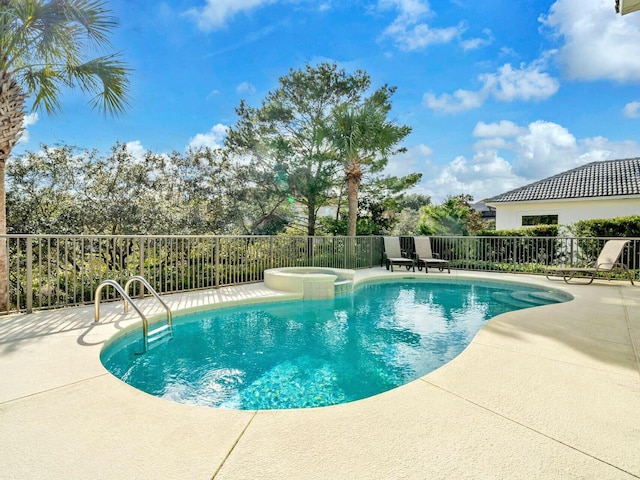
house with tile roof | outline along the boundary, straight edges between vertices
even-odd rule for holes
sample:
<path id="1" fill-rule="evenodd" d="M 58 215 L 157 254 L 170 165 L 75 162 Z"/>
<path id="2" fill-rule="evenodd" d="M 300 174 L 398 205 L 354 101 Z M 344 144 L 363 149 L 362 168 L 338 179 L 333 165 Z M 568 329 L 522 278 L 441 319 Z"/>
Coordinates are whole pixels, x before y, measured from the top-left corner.
<path id="1" fill-rule="evenodd" d="M 537 224 L 548 224 L 569 225 L 581 220 L 608 218 L 640 214 L 640 158 L 624 159 L 593 162 L 493 197 L 485 201 L 486 205 L 496 210 L 496 229 L 514 229 Z"/>

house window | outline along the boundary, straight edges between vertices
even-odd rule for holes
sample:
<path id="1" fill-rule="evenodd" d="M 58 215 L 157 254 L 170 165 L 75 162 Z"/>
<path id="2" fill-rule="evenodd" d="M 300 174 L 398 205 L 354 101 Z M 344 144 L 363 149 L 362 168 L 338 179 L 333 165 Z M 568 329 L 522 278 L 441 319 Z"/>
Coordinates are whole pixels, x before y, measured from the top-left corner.
<path id="1" fill-rule="evenodd" d="M 522 226 L 531 226 L 543 224 L 546 225 L 558 225 L 558 215 L 522 215 Z"/>

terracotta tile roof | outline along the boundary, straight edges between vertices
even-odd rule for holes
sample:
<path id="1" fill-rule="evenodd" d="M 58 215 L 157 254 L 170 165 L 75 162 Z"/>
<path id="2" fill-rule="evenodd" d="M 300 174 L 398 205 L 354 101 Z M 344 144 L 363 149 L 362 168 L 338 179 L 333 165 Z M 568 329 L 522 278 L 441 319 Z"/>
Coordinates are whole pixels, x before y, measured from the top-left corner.
<path id="1" fill-rule="evenodd" d="M 487 203 L 549 200 L 636 195 L 640 195 L 640 158 L 625 159 L 594 162 L 582 166 L 490 198 Z"/>

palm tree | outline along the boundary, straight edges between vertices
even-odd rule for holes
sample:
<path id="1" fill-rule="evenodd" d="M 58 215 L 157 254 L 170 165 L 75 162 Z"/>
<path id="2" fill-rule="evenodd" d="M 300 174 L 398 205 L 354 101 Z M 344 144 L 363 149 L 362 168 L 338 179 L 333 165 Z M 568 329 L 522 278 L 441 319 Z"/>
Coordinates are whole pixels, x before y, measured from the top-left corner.
<path id="1" fill-rule="evenodd" d="M 110 53 L 86 60 L 83 55 L 84 50 L 107 52 L 111 47 L 107 36 L 117 24 L 116 20 L 104 6 L 103 2 L 95 0 L 0 0 L 0 235 L 6 234 L 6 216 L 5 167 L 13 148 L 21 137 L 25 113 L 24 107 L 27 98 L 32 98 L 32 111 L 44 109 L 49 115 L 60 108 L 61 89 L 79 87 L 83 93 L 90 95 L 90 106 L 109 114 L 119 114 L 128 105 L 129 69 L 117 54 Z M 0 241 L 0 311 L 7 307 L 7 289 L 6 240 Z"/>
<path id="2" fill-rule="evenodd" d="M 383 170 L 387 163 L 390 156 L 403 150 L 394 148 L 411 132 L 410 126 L 398 125 L 386 118 L 391 108 L 390 99 L 396 88 L 385 85 L 358 105 L 347 105 L 334 111 L 332 117 L 332 123 L 329 129 L 328 137 L 338 152 L 342 156 L 348 202 L 348 237 L 356 235 L 359 190 L 363 176 L 367 172 L 374 173 Z"/>

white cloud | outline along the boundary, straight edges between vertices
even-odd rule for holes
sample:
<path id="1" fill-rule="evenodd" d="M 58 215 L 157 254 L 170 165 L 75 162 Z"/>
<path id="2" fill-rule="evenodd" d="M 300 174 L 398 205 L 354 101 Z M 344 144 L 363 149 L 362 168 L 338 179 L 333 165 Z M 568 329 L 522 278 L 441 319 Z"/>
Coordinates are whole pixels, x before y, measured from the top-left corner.
<path id="1" fill-rule="evenodd" d="M 522 133 L 526 130 L 512 122 L 503 120 L 497 123 L 492 123 L 488 124 L 483 122 L 478 122 L 475 127 L 472 134 L 475 137 L 513 137 Z"/>
<path id="2" fill-rule="evenodd" d="M 489 94 L 488 89 L 483 89 L 477 92 L 459 89 L 452 94 L 444 94 L 437 96 L 430 92 L 424 93 L 423 100 L 424 105 L 433 110 L 445 113 L 456 113 L 478 108 L 484 103 Z"/>
<path id="3" fill-rule="evenodd" d="M 475 50 L 482 47 L 487 46 L 493 43 L 494 38 L 490 29 L 484 29 L 483 32 L 487 38 L 481 38 L 479 37 L 461 41 L 461 45 L 464 51 L 470 51 Z"/>
<path id="4" fill-rule="evenodd" d="M 460 24 L 456 26 L 441 28 L 434 28 L 422 21 L 427 17 L 434 15 L 427 1 L 415 0 L 380 0 L 378 5 L 382 9 L 394 8 L 398 10 L 398 15 L 395 19 L 384 31 L 384 35 L 392 38 L 399 49 L 406 51 L 411 51 L 425 48 L 433 44 L 441 44 L 448 43 L 459 37 L 464 31 L 464 26 Z"/>
<path id="5" fill-rule="evenodd" d="M 483 122 L 478 122 L 472 133 L 472 136 L 482 138 L 478 142 L 474 143 L 473 147 L 475 151 L 495 150 L 506 149 L 512 149 L 513 139 L 527 132 L 527 129 L 519 126 L 512 122 L 503 120 L 497 123 L 492 123 L 488 124 Z"/>
<path id="6" fill-rule="evenodd" d="M 474 151 L 496 150 L 505 149 L 511 149 L 511 143 L 504 138 L 500 137 L 490 137 L 486 138 L 483 138 L 473 144 Z"/>
<path id="7" fill-rule="evenodd" d="M 628 118 L 640 118 L 640 102 L 638 101 L 634 101 L 625 105 L 624 109 L 623 110 L 624 116 Z"/>
<path id="8" fill-rule="evenodd" d="M 196 135 L 192 138 L 187 146 L 187 149 L 192 148 L 196 149 L 201 148 L 205 148 L 207 147 L 213 149 L 220 148 L 227 134 L 228 127 L 222 124 L 217 124 L 212 127 L 210 131 L 206 133 L 201 133 Z"/>
<path id="9" fill-rule="evenodd" d="M 245 94 L 250 95 L 256 92 L 256 90 L 255 86 L 248 82 L 241 82 L 236 88 L 236 92 L 240 94 Z"/>
<path id="10" fill-rule="evenodd" d="M 423 166 L 427 163 L 433 152 L 431 148 L 423 144 L 419 144 L 419 145 L 408 147 L 406 152 L 401 153 L 390 158 L 388 163 L 384 171 L 386 175 L 401 177 L 407 175 L 408 172 L 419 172 L 423 170 Z"/>
<path id="11" fill-rule="evenodd" d="M 557 0 L 551 7 L 548 15 L 540 17 L 540 22 L 559 38 L 564 40 L 564 45 L 560 47 L 557 60 L 566 76 L 573 79 L 587 80 L 609 79 L 623 82 L 640 81 L 640 56 L 637 49 L 640 44 L 640 15 L 631 15 L 623 17 L 615 14 L 612 1 L 594 0 Z"/>
<path id="12" fill-rule="evenodd" d="M 431 197 L 435 203 L 442 202 L 448 195 L 470 194 L 478 201 L 591 162 L 611 159 L 636 157 L 640 155 L 640 146 L 636 141 L 613 142 L 604 137 L 597 137 L 578 139 L 566 128 L 553 122 L 539 120 L 526 126 L 519 126 L 509 121 L 490 123 L 479 122 L 473 130 L 473 136 L 482 139 L 473 146 L 475 152 L 471 160 L 460 155 L 442 167 L 430 166 L 431 171 L 416 190 Z"/>
<path id="13" fill-rule="evenodd" d="M 193 8 L 188 10 L 185 15 L 194 19 L 198 27 L 203 31 L 207 32 L 220 29 L 226 26 L 228 20 L 232 19 L 238 13 L 250 11 L 265 5 L 276 3 L 276 0 L 206 0 L 206 5 L 202 8 Z"/>
<path id="14" fill-rule="evenodd" d="M 576 139 L 566 128 L 555 123 L 538 120 L 528 125 L 528 132 L 518 137 L 515 141 L 517 158 L 514 162 L 514 170 L 524 176 L 539 179 L 578 166 L 579 162 L 579 152 Z"/>
<path id="15" fill-rule="evenodd" d="M 24 120 L 24 127 L 27 128 L 32 125 L 33 125 L 38 122 L 39 118 L 38 112 L 34 112 L 29 114 L 25 115 Z"/>
<path id="16" fill-rule="evenodd" d="M 425 24 L 419 24 L 411 27 L 411 24 L 399 23 L 396 21 L 385 30 L 385 34 L 393 37 L 398 48 L 405 51 L 411 51 L 421 49 L 433 44 L 443 44 L 448 43 L 459 36 L 461 32 L 459 27 L 437 28 L 432 28 Z"/>
<path id="17" fill-rule="evenodd" d="M 25 144 L 29 142 L 30 136 L 28 129 L 29 126 L 36 124 L 39 120 L 39 116 L 37 112 L 33 112 L 24 116 L 23 123 L 23 127 L 24 129 L 20 138 L 18 141 L 19 144 Z"/>
<path id="18" fill-rule="evenodd" d="M 142 145 L 138 139 L 134 141 L 130 141 L 125 144 L 127 150 L 133 157 L 137 162 L 142 162 L 147 151 Z"/>
<path id="19" fill-rule="evenodd" d="M 487 74 L 480 77 L 484 82 L 486 87 L 490 88 L 493 96 L 499 101 L 510 102 L 514 100 L 522 100 L 524 101 L 545 99 L 555 94 L 559 88 L 559 82 L 547 73 L 542 71 L 542 66 L 540 62 L 535 62 L 527 66 L 523 64 L 518 69 L 514 69 L 510 64 L 506 64 L 499 68 L 498 73 Z"/>
<path id="20" fill-rule="evenodd" d="M 426 158 L 431 156 L 433 152 L 433 150 L 429 147 L 423 144 L 421 144 L 416 147 L 414 147 L 409 151 L 415 151 L 421 156 Z"/>
<path id="21" fill-rule="evenodd" d="M 559 88 L 559 82 L 544 71 L 546 60 L 546 56 L 527 65 L 522 63 L 516 70 L 508 63 L 499 68 L 497 72 L 479 75 L 479 79 L 482 85 L 478 91 L 458 90 L 452 94 L 444 94 L 437 96 L 429 91 L 423 97 L 423 102 L 428 108 L 445 113 L 456 113 L 481 107 L 489 96 L 493 96 L 497 101 L 508 102 L 516 100 L 528 101 L 545 99 L 555 94 Z"/>
<path id="22" fill-rule="evenodd" d="M 566 128 L 556 123 L 539 120 L 527 125 L 525 133 L 518 135 L 512 145 L 512 149 L 516 156 L 513 161 L 514 171 L 532 181 L 544 178 L 590 162 L 610 159 L 627 158 L 640 155 L 640 145 L 634 141 L 615 142 L 601 136 L 578 139 Z"/>
<path id="23" fill-rule="evenodd" d="M 597 161 L 612 159 L 630 158 L 640 156 L 640 146 L 634 141 L 629 140 L 625 141 L 613 142 L 604 137 L 599 136 L 597 137 L 581 139 L 578 142 L 579 151 L 583 152 L 580 156 L 580 163 L 587 163 Z"/>
<path id="24" fill-rule="evenodd" d="M 506 56 L 513 57 L 517 57 L 517 54 L 513 48 L 504 46 L 500 48 L 499 56 L 502 57 L 508 57 Z"/>
<path id="25" fill-rule="evenodd" d="M 417 190 L 431 197 L 434 203 L 441 203 L 448 196 L 453 196 L 465 193 L 472 196 L 476 202 L 488 197 L 521 186 L 525 180 L 514 173 L 510 164 L 493 149 L 475 154 L 471 161 L 462 156 L 457 157 L 447 165 L 441 168 L 434 176 L 423 182 Z"/>
<path id="26" fill-rule="evenodd" d="M 410 22 L 417 18 L 419 18 L 432 14 L 428 1 L 418 0 L 379 0 L 379 7 L 383 9 L 395 8 L 399 10 L 398 20 L 402 22 Z"/>

